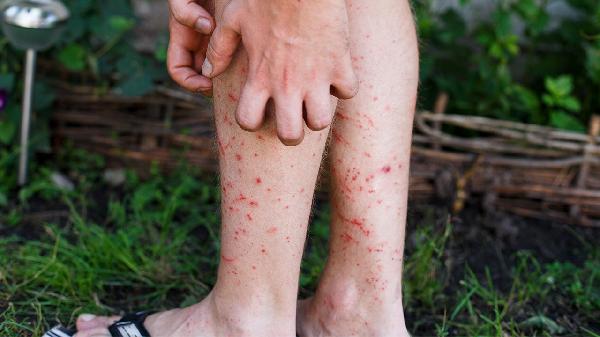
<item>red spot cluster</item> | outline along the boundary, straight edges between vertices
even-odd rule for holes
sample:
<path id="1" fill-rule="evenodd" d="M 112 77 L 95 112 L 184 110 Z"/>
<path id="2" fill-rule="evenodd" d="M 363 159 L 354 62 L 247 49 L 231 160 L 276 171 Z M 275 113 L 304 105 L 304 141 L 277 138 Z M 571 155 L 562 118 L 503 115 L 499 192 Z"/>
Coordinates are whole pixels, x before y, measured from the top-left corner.
<path id="1" fill-rule="evenodd" d="M 228 93 L 228 97 L 231 102 L 237 102 L 238 100 L 237 96 L 236 96 L 232 93 Z"/>
<path id="2" fill-rule="evenodd" d="M 353 236 L 348 233 L 345 233 L 339 236 L 342 238 L 343 242 L 347 243 L 351 243 L 356 241 Z"/>
<path id="3" fill-rule="evenodd" d="M 351 220 L 350 223 L 355 226 L 362 232 L 367 236 L 371 235 L 370 234 L 370 230 L 367 229 L 362 221 L 356 218 L 355 218 Z"/>
<path id="4" fill-rule="evenodd" d="M 370 253 L 374 253 L 372 252 L 379 253 L 383 252 L 383 249 L 379 248 L 369 247 L 367 248 L 369 252 Z"/>

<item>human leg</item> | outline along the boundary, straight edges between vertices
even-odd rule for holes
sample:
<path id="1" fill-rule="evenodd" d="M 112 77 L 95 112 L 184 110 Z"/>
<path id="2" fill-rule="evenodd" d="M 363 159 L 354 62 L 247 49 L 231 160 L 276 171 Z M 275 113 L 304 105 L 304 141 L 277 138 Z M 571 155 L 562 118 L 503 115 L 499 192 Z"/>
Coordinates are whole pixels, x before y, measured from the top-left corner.
<path id="1" fill-rule="evenodd" d="M 329 257 L 315 297 L 303 304 L 299 313 L 299 331 L 302 337 L 325 336 L 361 336 L 368 337 L 391 336 L 407 336 L 403 314 L 401 280 L 406 216 L 411 135 L 418 80 L 418 57 L 417 42 L 411 10 L 407 1 L 391 1 L 348 0 L 354 62 L 360 81 L 360 93 L 353 99 L 340 102 L 331 138 L 332 218 Z"/>
<path id="2" fill-rule="evenodd" d="M 315 132 L 307 129 L 303 143 L 296 147 L 285 147 L 278 139 L 272 118 L 259 132 L 252 133 L 241 130 L 235 122 L 234 114 L 247 69 L 245 52 L 240 50 L 229 70 L 214 81 L 215 115 L 219 156 L 222 198 L 222 245 L 217 283 L 208 298 L 193 306 L 152 315 L 146 321 L 146 327 L 154 337 L 292 337 L 295 333 L 297 290 L 300 264 L 316 180 L 328 131 Z M 88 321 L 78 320 L 78 337 L 108 336 L 106 328 L 115 318 L 97 317 Z M 217 6 L 222 5 L 223 1 L 217 1 Z"/>

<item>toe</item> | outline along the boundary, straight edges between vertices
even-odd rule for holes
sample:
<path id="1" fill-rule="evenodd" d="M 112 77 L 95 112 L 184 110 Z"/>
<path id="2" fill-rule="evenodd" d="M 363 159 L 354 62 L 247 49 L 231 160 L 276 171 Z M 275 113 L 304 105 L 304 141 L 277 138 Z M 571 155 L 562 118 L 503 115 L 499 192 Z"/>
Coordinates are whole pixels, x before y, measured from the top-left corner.
<path id="1" fill-rule="evenodd" d="M 77 331 L 83 331 L 98 328 L 103 328 L 105 329 L 112 324 L 121 318 L 117 316 L 97 316 L 89 314 L 83 314 L 78 317 L 76 324 Z"/>

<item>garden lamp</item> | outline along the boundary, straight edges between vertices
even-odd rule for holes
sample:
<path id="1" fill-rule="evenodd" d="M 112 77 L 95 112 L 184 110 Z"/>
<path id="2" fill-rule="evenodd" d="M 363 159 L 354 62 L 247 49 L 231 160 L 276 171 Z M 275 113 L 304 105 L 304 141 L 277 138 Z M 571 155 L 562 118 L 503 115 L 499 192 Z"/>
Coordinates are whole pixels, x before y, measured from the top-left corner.
<path id="1" fill-rule="evenodd" d="M 29 135 L 34 76 L 37 51 L 47 49 L 58 40 L 69 16 L 69 11 L 63 3 L 57 0 L 8 0 L 4 1 L 0 0 L 0 21 L 3 32 L 12 45 L 20 49 L 26 50 L 24 89 L 22 106 L 21 141 L 18 179 L 19 185 L 24 185 L 27 180 L 27 167 Z"/>

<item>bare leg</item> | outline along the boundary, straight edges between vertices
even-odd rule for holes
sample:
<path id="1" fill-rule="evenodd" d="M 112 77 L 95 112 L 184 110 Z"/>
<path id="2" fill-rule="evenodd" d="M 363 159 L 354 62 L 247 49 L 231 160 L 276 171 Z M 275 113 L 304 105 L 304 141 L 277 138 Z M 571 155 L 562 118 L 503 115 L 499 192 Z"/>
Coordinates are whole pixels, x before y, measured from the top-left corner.
<path id="1" fill-rule="evenodd" d="M 243 50 L 237 55 L 230 69 L 216 80 L 214 87 L 216 125 L 218 134 L 222 196 L 222 251 L 217 283 L 209 296 L 203 301 L 188 308 L 170 311 L 150 316 L 145 323 L 149 331 L 154 337 L 295 337 L 297 294 L 299 271 L 315 183 L 329 130 L 314 132 L 307 130 L 303 143 L 296 147 L 285 147 L 277 138 L 273 120 L 269 120 L 264 129 L 256 133 L 242 131 L 236 123 L 234 115 L 241 87 L 245 80 L 247 58 Z M 86 322 L 79 320 L 78 326 L 82 331 L 77 337 L 107 336 L 106 326 L 115 318 L 99 317 Z M 217 7 L 225 1 L 218 0 Z"/>
<path id="2" fill-rule="evenodd" d="M 332 130 L 331 155 L 333 188 L 332 192 L 333 216 L 329 258 L 315 297 L 303 304 L 299 314 L 299 330 L 302 337 L 325 336 L 348 337 L 407 336 L 403 313 L 401 281 L 406 216 L 410 146 L 418 80 L 418 50 L 412 15 L 407 1 L 379 0 L 349 0 L 353 55 L 361 83 L 359 95 L 351 100 L 340 103 L 336 122 Z"/>

